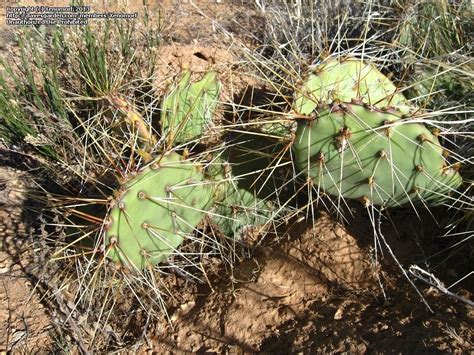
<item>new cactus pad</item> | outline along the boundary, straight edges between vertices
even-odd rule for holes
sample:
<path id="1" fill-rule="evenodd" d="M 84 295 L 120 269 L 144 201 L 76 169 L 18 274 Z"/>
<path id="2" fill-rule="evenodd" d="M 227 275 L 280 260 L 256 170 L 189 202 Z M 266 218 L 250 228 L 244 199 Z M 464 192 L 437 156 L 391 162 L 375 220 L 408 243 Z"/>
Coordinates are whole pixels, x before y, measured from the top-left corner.
<path id="1" fill-rule="evenodd" d="M 215 207 L 215 215 L 212 219 L 213 223 L 217 225 L 220 231 L 229 237 L 238 238 L 245 233 L 246 228 L 251 227 L 258 227 L 266 224 L 269 220 L 272 214 L 269 201 L 266 201 L 255 196 L 252 192 L 242 188 L 235 187 L 227 182 L 226 190 L 222 196 L 220 201 L 216 202 Z"/>
<path id="2" fill-rule="evenodd" d="M 257 197 L 255 188 L 238 186 L 238 177 L 235 176 L 229 163 L 224 163 L 221 159 L 217 159 L 212 168 L 213 174 L 213 179 L 221 181 L 217 186 L 215 202 L 212 215 L 212 221 L 222 233 L 229 237 L 238 238 L 244 233 L 247 227 L 257 227 L 266 224 L 272 214 L 270 201 Z"/>
<path id="3" fill-rule="evenodd" d="M 213 116 L 217 105 L 220 91 L 220 83 L 217 78 L 217 73 L 213 72 L 208 72 L 203 76 L 201 80 L 195 83 L 191 83 L 191 72 L 185 71 L 176 87 L 167 95 L 162 104 L 162 125 L 163 135 L 168 135 L 169 139 L 173 145 L 185 143 L 200 138 L 203 134 L 207 125 L 211 122 Z"/>
<path id="4" fill-rule="evenodd" d="M 123 183 L 117 193 L 105 223 L 105 241 L 107 257 L 130 268 L 142 269 L 163 262 L 168 256 L 174 252 L 200 221 L 213 202 L 214 191 L 211 183 L 204 181 L 200 164 L 190 160 L 185 160 L 179 155 L 172 152 L 157 159 L 151 164 Z"/>
<path id="5" fill-rule="evenodd" d="M 312 68 L 304 82 L 295 94 L 293 108 L 298 114 L 307 115 L 311 115 L 316 108 L 320 108 L 336 100 L 343 102 L 349 102 L 354 99 L 376 107 L 396 107 L 406 113 L 408 112 L 410 108 L 405 97 L 399 91 L 393 83 L 374 66 L 354 58 L 348 58 L 340 60 L 331 58 Z"/>

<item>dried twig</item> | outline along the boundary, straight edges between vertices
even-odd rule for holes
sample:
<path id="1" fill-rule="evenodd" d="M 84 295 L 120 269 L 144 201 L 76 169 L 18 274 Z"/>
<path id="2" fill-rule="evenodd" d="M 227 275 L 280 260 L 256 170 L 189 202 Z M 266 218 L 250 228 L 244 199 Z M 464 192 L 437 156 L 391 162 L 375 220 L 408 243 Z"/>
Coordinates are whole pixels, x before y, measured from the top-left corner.
<path id="1" fill-rule="evenodd" d="M 410 274 L 416 278 L 424 282 L 437 289 L 444 294 L 448 296 L 456 299 L 474 308 L 474 302 L 460 296 L 450 291 L 445 287 L 444 283 L 432 274 L 416 265 L 412 265 L 409 269 Z"/>
<path id="2" fill-rule="evenodd" d="M 382 221 L 381 223 L 382 215 L 382 210 L 380 210 L 379 213 L 377 220 L 377 234 L 383 242 L 385 246 L 389 252 L 391 256 L 396 263 L 399 268 L 402 272 L 402 273 L 410 284 L 415 290 L 427 308 L 431 313 L 435 313 L 434 312 L 426 300 L 416 286 L 413 281 L 408 275 L 406 269 L 401 265 L 396 256 L 393 252 L 390 246 L 386 240 L 383 234 L 382 235 L 381 227 Z"/>

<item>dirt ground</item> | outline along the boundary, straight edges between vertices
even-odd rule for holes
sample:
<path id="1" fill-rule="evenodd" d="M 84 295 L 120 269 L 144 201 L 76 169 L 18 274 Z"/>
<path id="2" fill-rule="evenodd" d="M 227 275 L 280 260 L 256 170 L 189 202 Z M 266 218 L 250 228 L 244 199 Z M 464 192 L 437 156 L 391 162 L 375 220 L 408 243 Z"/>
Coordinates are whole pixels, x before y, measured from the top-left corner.
<path id="1" fill-rule="evenodd" d="M 372 228 L 368 217 L 361 213 L 345 227 L 323 211 L 314 221 L 294 221 L 281 239 L 269 238 L 253 252 L 252 256 L 235 265 L 231 270 L 219 270 L 210 275 L 210 284 L 198 285 L 179 297 L 184 302 L 169 310 L 171 322 L 150 322 L 137 351 L 157 354 L 184 352 L 217 353 L 246 353 L 250 352 L 285 353 L 339 352 L 370 353 L 471 353 L 474 348 L 473 330 L 474 310 L 465 304 L 447 297 L 435 289 L 421 283 L 415 283 L 434 312 L 429 311 L 413 287 L 408 283 L 386 250 L 379 265 L 375 267 Z M 4 147 L 0 147 L 0 282 L 0 351 L 16 353 L 77 351 L 76 346 L 68 344 L 69 339 L 58 331 L 56 310 L 36 290 L 35 281 L 28 276 L 28 267 L 32 265 L 31 252 L 20 246 L 27 245 L 30 234 L 26 221 L 32 212 L 24 210 L 25 191 L 30 187 L 35 166 L 20 154 L 6 154 Z M 187 67 L 198 73 L 212 66 L 237 87 L 244 88 L 248 78 L 232 78 L 228 66 L 234 59 L 228 48 L 217 45 L 212 22 L 188 2 L 178 5 L 170 0 L 161 4 L 167 14 L 179 14 L 179 22 L 172 22 L 168 30 L 172 39 L 161 47 L 159 78 Z M 432 236 L 435 231 L 433 224 L 420 225 L 416 219 L 409 220 L 402 214 L 394 217 L 398 232 L 389 228 L 386 237 L 400 261 L 406 267 L 440 248 Z M 200 8 L 236 35 L 244 38 L 248 33 L 241 28 L 258 27 L 258 17 L 243 6 L 205 2 Z M 437 276 L 446 281 L 457 280 L 466 273 L 467 256 L 459 255 L 456 260 L 445 263 L 439 268 Z M 468 279 L 451 290 L 457 294 L 472 300 L 473 285 Z M 2 27 L 0 34 L 0 50 L 4 50 L 12 40 L 8 27 Z M 139 9 L 141 1 L 132 2 L 131 10 Z"/>
<path id="2" fill-rule="evenodd" d="M 286 237 L 266 242 L 253 253 L 252 257 L 238 264 L 226 275 L 222 269 L 212 275 L 209 285 L 199 285 L 180 295 L 181 305 L 169 309 L 171 322 L 158 322 L 150 325 L 140 348 L 143 352 L 164 353 L 186 352 L 235 353 L 252 352 L 287 353 L 320 351 L 329 352 L 465 353 L 472 350 L 473 309 L 460 302 L 451 300 L 434 289 L 421 284 L 417 285 L 435 313 L 429 312 L 414 289 L 407 283 L 388 255 L 375 270 L 373 263 L 371 227 L 367 218 L 360 218 L 356 229 L 345 228 L 323 212 L 315 220 L 315 228 L 309 228 L 306 221 L 297 222 L 289 228 Z M 31 260 L 8 253 L 10 243 L 20 244 L 28 235 L 20 207 L 7 201 L 21 202 L 22 196 L 17 191 L 28 183 L 28 174 L 23 171 L 1 167 L 2 181 L 0 222 L 4 248 L 0 255 L 0 275 L 2 283 L 0 290 L 0 342 L 3 351 L 25 352 L 66 349 L 65 340 L 54 325 L 56 314 L 35 290 L 34 283 L 25 273 Z M 404 266 L 419 258 L 422 248 L 431 248 L 428 239 L 415 241 L 409 227 L 404 229 L 401 236 L 387 234 L 387 238 Z M 456 288 L 456 293 L 469 299 L 471 293 L 463 287 Z M 454 277 L 461 270 L 450 269 L 443 272 Z M 377 276 L 381 278 L 386 297 L 382 293 Z"/>

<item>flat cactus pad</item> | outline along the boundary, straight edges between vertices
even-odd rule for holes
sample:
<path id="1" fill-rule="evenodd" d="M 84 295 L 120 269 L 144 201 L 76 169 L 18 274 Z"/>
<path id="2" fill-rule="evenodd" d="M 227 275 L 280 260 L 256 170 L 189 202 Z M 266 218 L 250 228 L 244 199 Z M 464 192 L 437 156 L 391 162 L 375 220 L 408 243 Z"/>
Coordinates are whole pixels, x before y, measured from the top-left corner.
<path id="1" fill-rule="evenodd" d="M 200 165 L 192 160 L 185 160 L 179 155 L 175 153 L 169 153 L 156 160 L 147 167 L 125 182 L 120 188 L 110 210 L 105 223 L 105 241 L 107 257 L 130 268 L 141 269 L 163 262 L 175 251 L 200 221 L 213 202 L 213 190 L 212 185 L 204 181 Z"/>
<path id="2" fill-rule="evenodd" d="M 294 147 L 297 167 L 306 173 L 322 190 L 331 195 L 351 199 L 360 199 L 368 203 L 390 207 L 411 203 L 439 204 L 446 200 L 462 182 L 461 175 L 446 161 L 445 152 L 436 136 L 415 118 L 402 119 L 402 113 L 395 109 L 383 110 L 361 104 L 336 104 L 323 111 L 313 120 L 299 120 Z"/>

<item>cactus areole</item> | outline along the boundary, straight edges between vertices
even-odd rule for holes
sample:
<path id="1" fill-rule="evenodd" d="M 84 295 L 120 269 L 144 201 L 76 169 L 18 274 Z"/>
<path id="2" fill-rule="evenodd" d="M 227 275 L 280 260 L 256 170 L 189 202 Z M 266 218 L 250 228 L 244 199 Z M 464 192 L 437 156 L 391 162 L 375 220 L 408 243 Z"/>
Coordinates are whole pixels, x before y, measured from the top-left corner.
<path id="1" fill-rule="evenodd" d="M 213 191 L 210 184 L 204 183 L 200 165 L 192 161 L 185 160 L 179 155 L 175 153 L 170 153 L 161 157 L 122 184 L 105 221 L 105 236 L 106 256 L 111 259 L 131 269 L 144 269 L 164 261 L 175 251 L 201 220 L 207 210 L 211 207 L 213 198 Z"/>
<path id="2" fill-rule="evenodd" d="M 359 63 L 347 65 L 353 62 L 332 62 L 315 70 L 317 74 L 311 74 L 309 79 L 295 95 L 294 110 L 300 115 L 308 115 L 307 119 L 299 120 L 293 149 L 297 167 L 308 175 L 319 189 L 337 198 L 359 199 L 366 204 L 383 205 L 387 207 L 394 207 L 406 204 L 441 204 L 460 186 L 462 180 L 455 166 L 450 165 L 446 159 L 446 151 L 441 147 L 437 134 L 433 133 L 413 115 L 406 116 L 410 110 L 405 104 L 401 94 L 392 95 L 396 87 L 382 74 Z M 372 81 L 363 83 L 359 78 L 373 76 Z M 363 70 L 368 70 L 368 75 L 362 76 Z"/>

